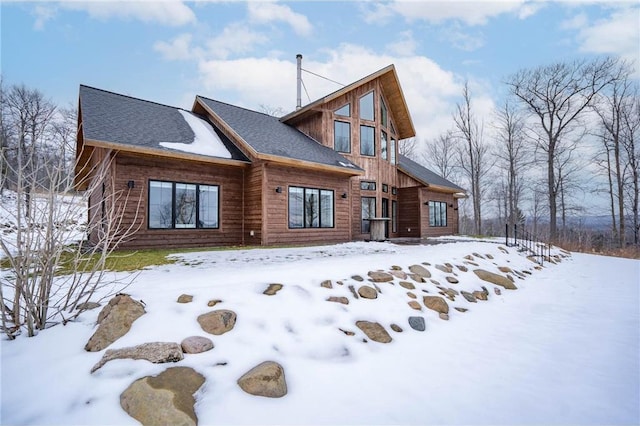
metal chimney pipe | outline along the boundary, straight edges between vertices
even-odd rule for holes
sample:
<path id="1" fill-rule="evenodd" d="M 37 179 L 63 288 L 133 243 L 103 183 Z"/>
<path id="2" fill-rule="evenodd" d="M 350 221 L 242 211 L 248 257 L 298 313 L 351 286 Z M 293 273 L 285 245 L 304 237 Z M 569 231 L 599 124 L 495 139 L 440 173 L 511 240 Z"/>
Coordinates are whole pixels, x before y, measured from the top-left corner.
<path id="1" fill-rule="evenodd" d="M 296 55 L 297 63 L 297 91 L 296 110 L 300 109 L 302 105 L 301 102 L 302 102 L 301 97 L 301 91 L 302 79 L 301 74 L 302 54 L 298 54 Z"/>

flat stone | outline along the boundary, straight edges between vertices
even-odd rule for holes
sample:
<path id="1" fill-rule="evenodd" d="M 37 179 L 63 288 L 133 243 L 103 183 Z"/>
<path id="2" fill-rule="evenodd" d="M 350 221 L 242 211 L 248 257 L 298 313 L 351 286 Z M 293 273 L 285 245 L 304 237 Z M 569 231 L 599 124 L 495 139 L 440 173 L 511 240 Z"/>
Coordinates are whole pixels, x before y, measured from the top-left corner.
<path id="1" fill-rule="evenodd" d="M 391 270 L 397 271 L 401 271 L 402 269 L 403 268 L 397 265 L 392 265 L 391 268 Z"/>
<path id="2" fill-rule="evenodd" d="M 341 328 L 338 329 L 346 335 L 349 336 L 353 336 L 356 334 L 353 331 L 345 330 Z"/>
<path id="3" fill-rule="evenodd" d="M 494 287 L 494 291 L 496 295 L 501 295 L 501 291 L 498 287 Z"/>
<path id="4" fill-rule="evenodd" d="M 193 396 L 204 383 L 206 379 L 190 367 L 174 367 L 166 370 L 155 377 L 148 376 L 137 380 L 128 387 L 120 396 L 120 405 L 129 415 L 144 425 L 197 425 L 198 421 L 194 408 L 195 400 Z"/>
<path id="5" fill-rule="evenodd" d="M 400 279 L 405 280 L 407 279 L 407 273 L 403 272 L 405 271 L 395 270 L 391 270 L 389 273 L 395 277 Z"/>
<path id="6" fill-rule="evenodd" d="M 498 268 L 501 272 L 506 273 L 511 273 L 514 271 L 510 268 L 505 266 L 499 266 Z"/>
<path id="7" fill-rule="evenodd" d="M 449 319 L 449 315 L 445 313 L 440 313 L 439 316 L 440 319 L 448 321 Z"/>
<path id="8" fill-rule="evenodd" d="M 421 311 L 422 309 L 421 305 L 417 301 L 413 300 L 408 302 L 408 305 L 413 309 Z"/>
<path id="9" fill-rule="evenodd" d="M 363 282 L 364 280 L 364 278 L 359 275 L 354 275 L 350 278 L 352 279 L 359 282 Z"/>
<path id="10" fill-rule="evenodd" d="M 451 267 L 445 265 L 437 264 L 434 266 L 439 270 L 446 273 L 452 273 L 453 271 Z"/>
<path id="11" fill-rule="evenodd" d="M 178 303 L 191 303 L 193 300 L 193 296 L 191 295 L 186 294 L 182 294 L 178 297 L 177 302 Z"/>
<path id="12" fill-rule="evenodd" d="M 183 352 L 189 354 L 195 354 L 205 352 L 211 350 L 214 346 L 212 340 L 206 337 L 202 336 L 191 336 L 182 340 L 181 347 Z"/>
<path id="13" fill-rule="evenodd" d="M 330 280 L 323 280 L 320 285 L 324 288 L 331 289 L 333 288 L 332 281 Z"/>
<path id="14" fill-rule="evenodd" d="M 461 291 L 462 296 L 469 302 L 473 303 L 477 303 L 477 301 L 474 295 L 470 293 L 465 291 Z"/>
<path id="15" fill-rule="evenodd" d="M 471 294 L 478 300 L 482 300 L 484 301 L 488 300 L 487 294 L 485 292 L 479 291 L 475 291 Z"/>
<path id="16" fill-rule="evenodd" d="M 197 320 L 203 330 L 208 333 L 216 335 L 221 335 L 233 329 L 235 325 L 237 317 L 236 313 L 230 310 L 217 310 L 198 316 Z"/>
<path id="17" fill-rule="evenodd" d="M 400 333 L 403 332 L 403 329 L 399 326 L 396 324 L 391 324 L 390 327 L 393 331 Z"/>
<path id="18" fill-rule="evenodd" d="M 271 283 L 273 284 L 269 284 L 268 288 L 262 293 L 269 296 L 270 296 L 274 295 L 283 288 L 283 285 L 278 283 Z"/>
<path id="19" fill-rule="evenodd" d="M 111 360 L 120 359 L 146 360 L 153 363 L 159 363 L 176 362 L 183 359 L 183 353 L 181 348 L 177 343 L 171 342 L 152 342 L 135 346 L 116 349 L 108 349 L 103 356 L 100 361 L 93 366 L 90 372 L 92 373 L 96 371 Z"/>
<path id="20" fill-rule="evenodd" d="M 414 293 L 410 292 L 407 292 L 407 296 L 411 298 L 412 299 L 417 299 L 417 297 Z"/>
<path id="21" fill-rule="evenodd" d="M 369 276 L 371 281 L 376 282 L 389 282 L 394 280 L 394 276 L 389 273 L 381 271 L 370 271 L 369 270 L 368 275 Z"/>
<path id="22" fill-rule="evenodd" d="M 409 265 L 409 270 L 414 274 L 416 274 L 424 278 L 430 278 L 431 274 L 429 270 L 427 270 L 424 266 L 420 265 L 411 265 L 410 267 Z"/>
<path id="23" fill-rule="evenodd" d="M 454 309 L 462 313 L 464 313 L 468 311 L 468 309 L 466 308 L 459 307 L 455 307 Z"/>
<path id="24" fill-rule="evenodd" d="M 328 298 L 325 300 L 332 302 L 340 303 L 346 305 L 350 304 L 349 303 L 349 301 L 347 297 L 340 297 L 332 296 Z"/>
<path id="25" fill-rule="evenodd" d="M 102 350 L 127 333 L 130 329 L 134 321 L 136 320 L 146 312 L 142 303 L 136 301 L 126 294 L 119 294 L 112 298 L 109 302 L 100 312 L 97 319 L 98 327 L 85 346 L 85 350 L 91 352 L 96 352 Z"/>
<path id="26" fill-rule="evenodd" d="M 85 311 L 95 309 L 101 306 L 101 304 L 100 303 L 88 301 L 89 302 L 84 302 L 79 304 L 76 306 L 76 310 Z"/>
<path id="27" fill-rule="evenodd" d="M 409 290 L 412 290 L 416 288 L 415 285 L 410 282 L 406 281 L 400 281 L 399 284 L 402 287 Z"/>
<path id="28" fill-rule="evenodd" d="M 477 253 L 473 253 L 474 256 L 478 258 L 484 259 L 485 258 L 481 255 Z"/>
<path id="29" fill-rule="evenodd" d="M 362 321 L 357 321 L 356 326 L 362 330 L 366 334 L 368 338 L 374 341 L 381 343 L 388 343 L 392 341 L 392 338 L 384 328 L 383 326 L 376 322 Z"/>
<path id="30" fill-rule="evenodd" d="M 493 255 L 489 254 L 485 254 L 486 258 L 492 260 L 494 259 Z"/>
<path id="31" fill-rule="evenodd" d="M 218 299 L 212 299 L 207 302 L 207 306 L 209 307 L 213 307 L 217 305 L 218 303 L 222 303 L 222 300 Z"/>
<path id="32" fill-rule="evenodd" d="M 449 313 L 449 307 L 445 300 L 440 296 L 424 296 L 423 301 L 426 307 L 439 313 Z"/>
<path id="33" fill-rule="evenodd" d="M 425 281 L 425 279 L 421 276 L 417 274 L 413 273 L 407 275 L 414 281 L 418 283 L 424 283 Z"/>
<path id="34" fill-rule="evenodd" d="M 460 271 L 464 272 L 468 272 L 468 268 L 466 266 L 462 265 L 456 265 L 456 266 Z"/>
<path id="35" fill-rule="evenodd" d="M 282 366 L 276 362 L 272 361 L 266 361 L 251 369 L 239 378 L 237 382 L 242 390 L 252 395 L 273 398 L 279 398 L 287 395 L 287 387 L 284 370 Z"/>
<path id="36" fill-rule="evenodd" d="M 456 278 L 452 276 L 447 276 L 446 279 L 449 283 L 454 284 L 458 284 L 459 282 L 460 281 Z"/>
<path id="37" fill-rule="evenodd" d="M 378 294 L 378 293 L 374 288 L 367 286 L 362 286 L 358 288 L 358 293 L 362 298 L 369 299 L 376 299 Z"/>
<path id="38" fill-rule="evenodd" d="M 473 272 L 481 279 L 488 282 L 504 287 L 506 289 L 513 290 L 517 289 L 514 283 L 505 276 L 480 269 L 475 269 Z"/>
<path id="39" fill-rule="evenodd" d="M 425 321 L 423 317 L 413 316 L 412 316 L 408 318 L 409 326 L 410 324 L 411 328 L 417 331 L 424 331 L 426 330 L 426 326 Z"/>
<path id="40" fill-rule="evenodd" d="M 349 285 L 348 288 L 354 297 L 355 299 L 359 299 L 358 293 L 356 291 L 354 286 L 353 285 Z"/>

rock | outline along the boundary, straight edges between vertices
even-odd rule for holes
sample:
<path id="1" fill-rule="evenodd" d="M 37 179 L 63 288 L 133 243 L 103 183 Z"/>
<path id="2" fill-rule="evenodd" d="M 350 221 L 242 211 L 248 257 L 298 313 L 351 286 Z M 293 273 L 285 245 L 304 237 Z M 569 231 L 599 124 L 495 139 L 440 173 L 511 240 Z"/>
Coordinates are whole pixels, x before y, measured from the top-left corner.
<path id="1" fill-rule="evenodd" d="M 455 297 L 458 293 L 458 292 L 452 289 L 446 288 L 444 290 L 443 288 L 443 293 L 452 301 L 456 300 L 455 299 Z"/>
<path id="2" fill-rule="evenodd" d="M 217 310 L 198 316 L 197 320 L 203 330 L 208 333 L 216 335 L 221 335 L 231 330 L 235 325 L 237 316 L 236 313 L 230 310 Z"/>
<path id="3" fill-rule="evenodd" d="M 439 270 L 446 273 L 452 273 L 453 271 L 451 267 L 444 265 L 438 264 L 434 267 Z"/>
<path id="4" fill-rule="evenodd" d="M 343 332 L 345 335 L 349 336 L 353 336 L 356 334 L 352 331 L 350 331 L 339 328 L 339 330 Z"/>
<path id="5" fill-rule="evenodd" d="M 392 265 L 391 268 L 391 270 L 396 271 L 401 271 L 402 269 L 403 268 L 397 265 Z"/>
<path id="6" fill-rule="evenodd" d="M 392 341 L 392 338 L 384 328 L 383 326 L 376 322 L 362 321 L 357 321 L 356 326 L 362 330 L 366 334 L 368 338 L 374 341 L 381 343 L 388 343 Z"/>
<path id="7" fill-rule="evenodd" d="M 498 249 L 502 251 L 503 253 L 508 254 L 509 252 L 505 247 L 499 246 L 498 245 Z"/>
<path id="8" fill-rule="evenodd" d="M 279 364 L 273 361 L 265 361 L 250 370 L 238 379 L 237 383 L 242 390 L 252 395 L 273 398 L 279 398 L 287 395 L 287 386 L 283 367 Z"/>
<path id="9" fill-rule="evenodd" d="M 431 273 L 424 266 L 420 265 L 412 265 L 408 268 L 412 273 L 424 278 L 429 278 L 431 277 Z"/>
<path id="10" fill-rule="evenodd" d="M 439 313 L 448 313 L 449 307 L 443 297 L 437 296 L 424 296 L 423 301 L 426 307 Z"/>
<path id="11" fill-rule="evenodd" d="M 409 301 L 408 304 L 412 309 L 418 310 L 422 310 L 422 308 L 418 301 L 413 300 L 411 301 Z"/>
<path id="12" fill-rule="evenodd" d="M 350 278 L 356 281 L 360 282 L 364 281 L 364 278 L 358 275 L 355 275 Z"/>
<path id="13" fill-rule="evenodd" d="M 468 255 L 464 256 L 464 259 L 470 260 L 470 261 L 474 260 L 474 257 L 471 255 Z"/>
<path id="14" fill-rule="evenodd" d="M 501 291 L 498 287 L 494 287 L 494 291 L 496 295 L 501 295 Z"/>
<path id="15" fill-rule="evenodd" d="M 492 260 L 495 258 L 490 254 L 485 254 L 486 258 Z"/>
<path id="16" fill-rule="evenodd" d="M 475 267 L 479 266 L 479 264 L 475 262 L 469 261 L 464 261 L 465 264 L 470 264 L 468 265 L 477 266 Z"/>
<path id="17" fill-rule="evenodd" d="M 468 292 L 464 291 L 461 292 L 461 293 L 464 298 L 469 302 L 473 303 L 477 303 L 477 301 L 474 295 Z"/>
<path id="18" fill-rule="evenodd" d="M 134 321 L 144 314 L 145 310 L 141 302 L 136 301 L 126 294 L 119 294 L 112 298 L 109 302 L 102 310 L 99 314 L 97 322 L 99 326 L 95 333 L 91 337 L 85 346 L 85 351 L 95 352 L 100 351 L 108 346 L 116 340 L 126 334 L 130 329 Z"/>
<path id="19" fill-rule="evenodd" d="M 408 318 L 409 325 L 410 325 L 412 329 L 419 331 L 425 331 L 426 327 L 425 321 L 423 317 L 413 316 L 412 316 Z"/>
<path id="20" fill-rule="evenodd" d="M 322 281 L 320 285 L 324 288 L 331 289 L 333 288 L 331 280 L 324 280 L 326 281 Z"/>
<path id="21" fill-rule="evenodd" d="M 212 307 L 218 304 L 218 303 L 222 303 L 222 300 L 218 299 L 211 299 L 213 300 L 209 300 L 207 304 L 208 307 Z"/>
<path id="22" fill-rule="evenodd" d="M 332 296 L 328 298 L 325 300 L 332 302 L 340 303 L 346 305 L 350 304 L 349 303 L 349 301 L 347 297 L 340 297 Z"/>
<path id="23" fill-rule="evenodd" d="M 448 321 L 449 319 L 449 315 L 445 313 L 440 313 L 439 316 L 440 319 Z"/>
<path id="24" fill-rule="evenodd" d="M 420 283 L 424 283 L 425 281 L 425 279 L 421 276 L 417 274 L 413 273 L 407 275 L 414 281 Z"/>
<path id="25" fill-rule="evenodd" d="M 452 276 L 447 276 L 446 279 L 449 283 L 454 284 L 458 284 L 459 282 L 460 281 L 456 278 Z"/>
<path id="26" fill-rule="evenodd" d="M 437 286 L 441 285 L 440 284 L 437 280 L 433 279 L 429 280 L 431 281 L 431 283 Z"/>
<path id="27" fill-rule="evenodd" d="M 402 287 L 406 289 L 411 290 L 415 289 L 415 285 L 409 282 L 405 281 L 400 281 L 399 284 Z"/>
<path id="28" fill-rule="evenodd" d="M 155 377 L 148 376 L 137 380 L 128 387 L 120 396 L 120 404 L 127 413 L 144 425 L 196 425 L 198 420 L 194 410 L 195 400 L 193 396 L 204 383 L 206 379 L 190 367 L 172 367 Z"/>
<path id="29" fill-rule="evenodd" d="M 453 308 L 462 313 L 464 313 L 468 311 L 468 309 L 467 308 L 457 307 Z"/>
<path id="30" fill-rule="evenodd" d="M 383 293 L 381 289 L 376 283 L 372 283 L 373 286 L 378 293 L 381 294 Z"/>
<path id="31" fill-rule="evenodd" d="M 408 279 L 407 278 L 407 274 L 403 271 L 397 270 L 392 270 L 391 269 L 390 274 L 397 278 L 404 280 Z"/>
<path id="32" fill-rule="evenodd" d="M 381 282 L 389 282 L 394 280 L 394 276 L 389 273 L 381 271 L 371 271 L 367 273 L 371 281 L 380 283 Z"/>
<path id="33" fill-rule="evenodd" d="M 511 268 L 503 266 L 499 266 L 498 268 L 501 272 L 506 273 L 511 273 L 514 271 Z"/>
<path id="34" fill-rule="evenodd" d="M 355 299 L 359 299 L 359 297 L 356 291 L 354 286 L 353 285 L 349 285 L 348 287 L 350 291 L 354 297 Z"/>
<path id="35" fill-rule="evenodd" d="M 344 283 L 341 281 L 337 281 L 335 282 L 339 285 L 343 285 Z"/>
<path id="36" fill-rule="evenodd" d="M 283 288 L 283 285 L 278 283 L 271 283 L 273 284 L 269 284 L 268 288 L 262 293 L 269 296 L 270 296 L 274 295 Z"/>
<path id="37" fill-rule="evenodd" d="M 505 287 L 503 288 L 513 290 L 517 289 L 514 283 L 504 276 L 484 270 L 480 269 L 475 269 L 473 272 L 481 279 L 488 282 Z"/>
<path id="38" fill-rule="evenodd" d="M 403 332 L 403 329 L 399 326 L 396 324 L 391 324 L 390 327 L 393 331 L 400 333 Z"/>
<path id="39" fill-rule="evenodd" d="M 83 311 L 85 311 L 95 309 L 101 306 L 101 304 L 100 303 L 88 301 L 89 302 L 84 302 L 79 304 L 76 306 L 76 310 Z"/>
<path id="40" fill-rule="evenodd" d="M 456 266 L 460 271 L 464 272 L 468 272 L 468 268 L 466 266 L 462 265 L 456 265 Z"/>
<path id="41" fill-rule="evenodd" d="M 477 253 L 473 253 L 474 256 L 481 259 L 483 259 L 485 258 L 481 255 Z"/>
<path id="42" fill-rule="evenodd" d="M 177 300 L 177 303 L 191 303 L 193 300 L 193 295 L 183 294 L 179 296 Z"/>
<path id="43" fill-rule="evenodd" d="M 92 367 L 90 372 L 93 373 L 109 361 L 116 359 L 131 359 L 138 360 L 143 359 L 155 363 L 177 362 L 183 359 L 183 353 L 181 348 L 177 343 L 171 342 L 152 342 L 130 347 L 121 348 L 119 349 L 107 350 L 100 361 Z"/>
<path id="44" fill-rule="evenodd" d="M 358 293 L 362 298 L 369 299 L 376 299 L 378 294 L 376 290 L 374 288 L 367 286 L 362 286 L 358 289 Z"/>
<path id="45" fill-rule="evenodd" d="M 488 297 L 486 293 L 482 291 L 475 291 L 471 294 L 478 300 L 482 300 L 484 301 L 488 300 Z"/>
<path id="46" fill-rule="evenodd" d="M 191 336 L 182 340 L 181 347 L 184 353 L 191 354 L 195 354 L 205 352 L 211 350 L 214 346 L 213 342 L 209 338 L 202 336 Z"/>
<path id="47" fill-rule="evenodd" d="M 428 262 L 422 262 L 422 265 L 429 266 L 430 266 L 432 265 Z"/>
<path id="48" fill-rule="evenodd" d="M 418 297 L 413 293 L 411 292 L 407 292 L 407 296 L 411 298 L 411 299 L 415 299 Z"/>

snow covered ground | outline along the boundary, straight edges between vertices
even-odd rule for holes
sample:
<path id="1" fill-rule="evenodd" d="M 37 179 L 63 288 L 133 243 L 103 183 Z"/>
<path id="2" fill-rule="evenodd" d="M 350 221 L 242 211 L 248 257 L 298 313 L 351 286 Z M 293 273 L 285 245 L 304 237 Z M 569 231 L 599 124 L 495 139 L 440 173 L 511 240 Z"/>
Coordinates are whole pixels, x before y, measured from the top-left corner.
<path id="1" fill-rule="evenodd" d="M 214 309 L 231 309 L 239 315 L 235 328 L 222 336 L 210 336 L 216 346 L 209 352 L 186 356 L 178 365 L 191 366 L 207 378 L 197 395 L 196 414 L 202 424 L 640 424 L 640 261 L 572 253 L 560 263 L 535 270 L 535 264 L 511 248 L 505 254 L 495 242 L 457 242 L 430 246 L 401 246 L 388 243 L 356 243 L 308 248 L 238 250 L 177 254 L 179 263 L 144 269 L 126 292 L 145 302 L 147 313 L 136 321 L 130 332 L 109 347 L 117 348 L 155 341 L 179 341 L 190 335 L 206 335 L 196 321 L 197 316 Z M 1 342 L 1 424 L 137 424 L 119 406 L 119 395 L 134 379 L 159 373 L 175 364 L 154 364 L 141 360 L 115 360 L 91 375 L 89 371 L 105 352 L 89 353 L 82 349 L 94 330 L 99 309 L 83 313 L 74 323 L 45 330 L 35 337 Z M 469 303 L 459 295 L 448 305 L 470 309 L 465 313 L 450 309 L 450 321 L 439 320 L 438 314 L 423 307 L 421 313 L 409 308 L 407 290 L 396 284 L 379 283 L 381 293 L 376 300 L 354 299 L 347 287 L 363 285 L 349 278 L 357 274 L 367 278 L 368 271 L 400 266 L 404 270 L 423 261 L 440 285 L 458 290 L 479 290 L 484 284 L 490 292 L 488 302 Z M 268 359 L 284 366 L 289 393 L 280 400 L 247 395 L 235 382 L 252 367 Z M 459 284 L 448 284 L 436 264 L 464 265 L 464 256 L 473 254 L 480 267 L 497 273 L 500 265 L 532 274 L 514 281 L 519 289 L 494 294 L 494 286 L 478 279 L 473 272 L 454 268 Z M 394 338 L 389 344 L 362 341 L 366 336 L 354 325 L 357 320 L 379 321 Z M 406 320 L 413 315 L 424 316 L 427 325 L 424 333 L 411 329 Z M 438 289 L 430 281 L 413 290 L 421 302 L 424 291 L 437 295 Z M 273 297 L 262 294 L 270 283 L 282 283 L 284 288 Z M 350 298 L 349 306 L 325 301 L 330 295 Z M 179 304 L 175 300 L 183 293 L 194 295 L 193 303 Z M 319 286 L 323 280 L 333 281 L 333 290 Z M 210 299 L 223 300 L 214 308 L 206 307 Z M 402 327 L 401 334 L 390 330 L 392 322 Z M 339 328 L 356 333 L 347 337 Z"/>

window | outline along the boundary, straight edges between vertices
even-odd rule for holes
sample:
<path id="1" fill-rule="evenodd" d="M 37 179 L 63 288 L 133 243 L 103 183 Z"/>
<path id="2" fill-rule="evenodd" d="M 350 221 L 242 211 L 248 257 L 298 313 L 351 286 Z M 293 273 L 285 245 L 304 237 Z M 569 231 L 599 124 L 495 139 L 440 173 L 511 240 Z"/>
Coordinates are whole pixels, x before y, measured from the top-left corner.
<path id="1" fill-rule="evenodd" d="M 397 134 L 397 133 L 394 126 L 392 121 L 389 122 L 391 131 L 393 134 Z"/>
<path id="2" fill-rule="evenodd" d="M 361 229 L 362 233 L 370 233 L 370 223 L 369 218 L 375 217 L 376 211 L 376 197 L 362 197 L 361 206 L 361 219 L 362 217 L 361 225 Z"/>
<path id="3" fill-rule="evenodd" d="M 350 105 L 349 103 L 334 111 L 336 112 L 333 112 L 337 115 L 346 117 L 350 117 Z"/>
<path id="4" fill-rule="evenodd" d="M 180 229 L 219 228 L 219 186 L 156 181 L 149 181 L 149 204 L 148 225 L 149 229 Z"/>
<path id="5" fill-rule="evenodd" d="M 360 119 L 374 121 L 374 92 L 369 92 L 369 93 L 360 98 L 359 103 L 360 115 Z"/>
<path id="6" fill-rule="evenodd" d="M 396 164 L 396 140 L 393 138 L 391 138 L 390 151 L 390 160 L 391 164 Z"/>
<path id="7" fill-rule="evenodd" d="M 429 201 L 429 225 L 432 227 L 447 227 L 447 204 L 444 202 L 433 201 Z"/>
<path id="8" fill-rule="evenodd" d="M 366 181 L 362 181 L 361 180 L 360 185 L 361 190 L 371 190 L 375 191 L 376 189 L 376 182 Z"/>
<path id="9" fill-rule="evenodd" d="M 350 127 L 350 123 L 339 121 L 334 121 L 334 149 L 340 152 L 351 153 Z"/>
<path id="10" fill-rule="evenodd" d="M 387 127 L 388 119 L 388 113 L 386 105 L 382 97 L 380 97 L 380 104 L 381 122 L 382 126 Z"/>
<path id="11" fill-rule="evenodd" d="M 395 233 L 397 232 L 397 201 L 393 200 L 392 201 L 392 232 Z"/>
<path id="12" fill-rule="evenodd" d="M 371 156 L 375 156 L 375 128 L 368 126 L 360 126 L 360 151 L 361 155 Z"/>
<path id="13" fill-rule="evenodd" d="M 289 228 L 330 228 L 334 227 L 334 191 L 311 188 L 293 187 L 289 187 Z"/>
<path id="14" fill-rule="evenodd" d="M 387 193 L 388 193 L 388 185 L 386 184 L 382 184 L 382 192 Z"/>
<path id="15" fill-rule="evenodd" d="M 392 187 L 391 190 L 392 195 L 397 195 L 397 187 Z"/>
<path id="16" fill-rule="evenodd" d="M 388 158 L 388 148 L 387 133 L 383 131 L 381 131 L 381 155 L 382 159 L 387 160 Z"/>

